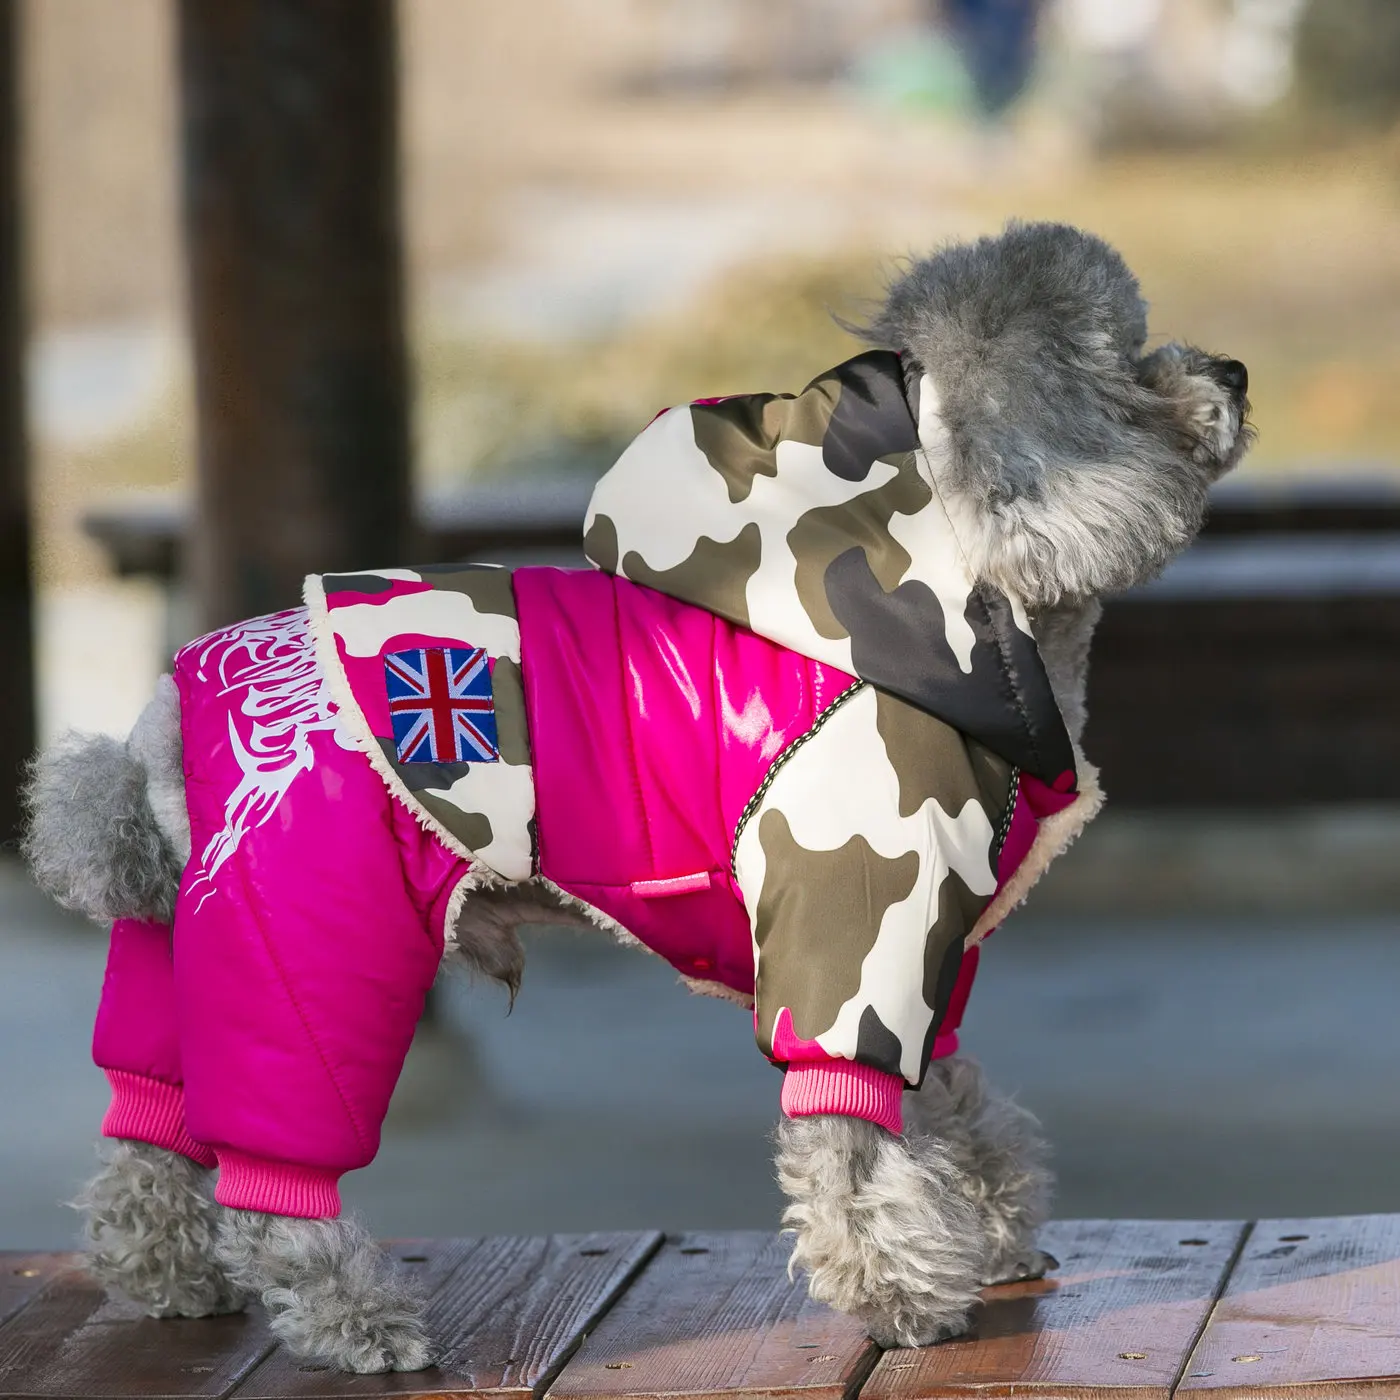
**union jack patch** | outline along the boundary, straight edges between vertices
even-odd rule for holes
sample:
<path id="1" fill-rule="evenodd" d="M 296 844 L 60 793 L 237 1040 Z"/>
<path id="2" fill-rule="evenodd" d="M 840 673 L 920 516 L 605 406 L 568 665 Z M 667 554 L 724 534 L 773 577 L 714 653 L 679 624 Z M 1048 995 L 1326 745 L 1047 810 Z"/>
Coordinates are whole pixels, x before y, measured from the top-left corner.
<path id="1" fill-rule="evenodd" d="M 439 647 L 412 649 L 384 656 L 387 697 L 399 763 L 499 762 L 497 726 L 487 654 L 483 648 L 461 649 Z"/>

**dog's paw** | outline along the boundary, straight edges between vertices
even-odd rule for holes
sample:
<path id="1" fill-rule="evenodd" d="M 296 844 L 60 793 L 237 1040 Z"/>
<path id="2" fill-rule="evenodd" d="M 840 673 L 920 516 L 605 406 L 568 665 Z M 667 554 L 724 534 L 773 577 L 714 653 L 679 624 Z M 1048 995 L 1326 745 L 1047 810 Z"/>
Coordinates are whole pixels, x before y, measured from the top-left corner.
<path id="1" fill-rule="evenodd" d="M 995 1286 L 1001 1284 L 1039 1279 L 1047 1273 L 1059 1267 L 1059 1262 L 1054 1256 L 1034 1247 L 1027 1247 L 1017 1251 L 1004 1253 L 990 1262 L 982 1280 L 983 1286 Z"/>
<path id="2" fill-rule="evenodd" d="M 377 1374 L 395 1371 L 420 1371 L 432 1363 L 432 1351 L 420 1320 L 398 1309 L 381 1312 L 373 1308 L 355 1307 L 344 1297 L 317 1296 L 322 1290 L 306 1290 L 312 1296 L 302 1296 L 294 1289 L 272 1289 L 265 1292 L 262 1299 L 271 1316 L 271 1331 L 297 1356 L 307 1358 L 337 1369 L 358 1374 Z"/>
<path id="3" fill-rule="evenodd" d="M 923 1315 L 913 1310 L 901 1310 L 893 1313 L 869 1311 L 860 1313 L 860 1319 L 865 1325 L 871 1339 L 885 1349 L 929 1346 L 966 1335 L 971 1327 L 969 1311 L 950 1312 L 945 1310 Z"/>
<path id="4" fill-rule="evenodd" d="M 361 1374 L 421 1371 L 431 1364 L 433 1357 L 429 1341 L 421 1329 L 413 1324 L 392 1324 L 366 1327 L 360 1335 L 342 1336 L 336 1344 L 344 1349 L 342 1369 Z"/>
<path id="5" fill-rule="evenodd" d="M 109 1145 L 102 1170 L 89 1182 L 73 1205 L 84 1214 L 87 1270 L 100 1285 L 140 1305 L 148 1316 L 159 1318 L 199 1318 L 241 1311 L 247 1293 L 233 1283 L 216 1257 L 215 1242 L 218 1212 L 210 1191 L 211 1172 L 182 1156 L 146 1143 L 119 1141 Z"/>

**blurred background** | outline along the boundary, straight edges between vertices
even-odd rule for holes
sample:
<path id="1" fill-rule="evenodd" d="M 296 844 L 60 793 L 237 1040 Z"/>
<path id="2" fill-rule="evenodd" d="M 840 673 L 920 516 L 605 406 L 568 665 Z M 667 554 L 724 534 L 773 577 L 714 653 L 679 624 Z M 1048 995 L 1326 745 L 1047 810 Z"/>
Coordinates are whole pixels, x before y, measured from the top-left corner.
<path id="1" fill-rule="evenodd" d="M 1058 1152 L 1061 1215 L 1228 1216 L 1400 1211 L 1400 332 L 1400 7 L 1387 0 L 377 0 L 4 0 L 17 159 L 4 216 L 20 228 L 24 350 L 28 467 L 14 435 L 0 509 L 7 536 L 9 743 L 28 748 L 24 638 L 32 627 L 36 734 L 129 728 L 171 651 L 207 623 L 278 605 L 297 571 L 458 556 L 567 561 L 589 483 L 659 408 L 706 394 L 794 389 L 857 348 L 838 318 L 859 319 L 903 258 L 1018 217 L 1070 220 L 1115 242 L 1143 281 L 1155 339 L 1186 338 L 1247 362 L 1260 441 L 1195 549 L 1159 583 L 1110 608 L 1091 680 L 1089 756 L 1101 765 L 1111 808 L 988 949 L 964 1044 L 1044 1119 Z M 492 990 L 445 982 L 411 1056 L 378 1161 L 345 1190 L 385 1234 L 775 1225 L 780 1204 L 767 1155 L 779 1084 L 734 1008 L 690 998 L 658 960 L 540 929 L 514 1014 Z M 73 1232 L 63 1201 L 89 1170 L 106 1087 L 86 1055 L 105 951 L 102 934 L 50 908 L 0 851 L 0 1246 L 60 1246 Z M 323 525 L 342 494 L 361 502 L 359 524 Z"/>

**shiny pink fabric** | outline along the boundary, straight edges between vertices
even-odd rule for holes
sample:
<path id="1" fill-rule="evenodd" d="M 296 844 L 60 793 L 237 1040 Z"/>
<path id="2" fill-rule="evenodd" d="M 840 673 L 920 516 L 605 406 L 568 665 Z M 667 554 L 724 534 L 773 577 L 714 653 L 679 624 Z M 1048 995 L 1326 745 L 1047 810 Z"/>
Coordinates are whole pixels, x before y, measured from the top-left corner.
<path id="1" fill-rule="evenodd" d="M 111 930 L 104 985 L 93 1034 L 93 1058 L 100 1067 L 174 1085 L 182 1084 L 180 1047 L 177 1028 L 170 928 L 154 921 L 117 919 Z"/>
<path id="2" fill-rule="evenodd" d="M 271 819 L 246 831 L 238 848 L 209 885 L 197 879 L 196 861 L 187 870 L 176 908 L 175 975 L 189 1132 L 221 1156 L 234 1153 L 241 1169 L 236 1176 L 221 1175 L 217 1197 L 225 1205 L 301 1214 L 306 1203 L 301 1185 L 307 1167 L 334 1175 L 368 1164 L 377 1152 L 382 1121 L 440 957 L 444 908 L 462 865 L 395 800 L 365 757 L 324 732 L 308 737 L 315 764 L 295 776 Z M 182 666 L 175 672 L 180 685 L 193 849 L 200 853 L 225 826 L 225 802 L 242 775 L 230 748 L 230 706 L 215 686 L 194 684 Z M 316 1197 L 314 1214 L 331 1214 L 334 1191 Z"/>
<path id="3" fill-rule="evenodd" d="M 535 770 L 540 871 L 549 879 L 609 915 L 685 974 L 752 994 L 754 971 L 750 925 L 729 866 L 738 821 L 776 757 L 812 726 L 821 712 L 857 681 L 848 674 L 797 654 L 699 609 L 607 574 L 527 567 L 513 575 Z"/>
<path id="4" fill-rule="evenodd" d="M 92 1043 L 93 1059 L 105 1072 L 113 1095 L 100 1131 L 104 1137 L 145 1142 L 186 1156 L 206 1167 L 214 1166 L 214 1153 L 191 1137 L 186 1128 L 182 1069 L 176 1017 L 170 928 L 154 921 L 123 919 L 115 922 L 111 931 L 105 979 Z"/>
<path id="5" fill-rule="evenodd" d="M 177 898 L 172 969 L 158 925 L 118 925 L 95 1040 L 95 1053 L 104 1067 L 159 1083 L 184 1079 L 184 1123 L 191 1141 L 216 1155 L 222 1167 L 216 1197 L 225 1205 L 296 1215 L 329 1215 L 338 1210 L 337 1178 L 374 1157 L 385 1111 L 441 954 L 445 904 L 465 867 L 392 796 L 363 753 L 342 744 L 331 727 L 306 725 L 305 695 L 280 714 L 271 685 L 255 696 L 245 681 L 281 649 L 294 661 L 310 646 L 303 618 L 288 614 L 283 638 L 249 645 L 236 628 L 185 649 L 174 671 L 181 695 L 186 787 L 194 851 Z M 119 1077 L 112 1118 L 131 1131 L 166 1131 L 157 1120 L 170 1106 L 158 1094 Z M 282 721 L 298 742 L 279 745 L 268 740 Z M 214 870 L 211 855 L 221 844 L 228 857 Z M 249 800 L 250 772 L 262 789 Z"/>

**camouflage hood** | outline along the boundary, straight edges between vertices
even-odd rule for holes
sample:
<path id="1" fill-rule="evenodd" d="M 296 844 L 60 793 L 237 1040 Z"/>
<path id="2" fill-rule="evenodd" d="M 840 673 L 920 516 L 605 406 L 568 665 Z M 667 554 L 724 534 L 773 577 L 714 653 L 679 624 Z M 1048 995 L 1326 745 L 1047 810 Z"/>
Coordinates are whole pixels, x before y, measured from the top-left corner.
<path id="1" fill-rule="evenodd" d="M 755 394 L 695 402 L 660 413 L 602 478 L 593 494 L 585 525 L 585 553 L 596 567 L 717 614 L 805 656 L 848 672 L 966 733 L 1009 762 L 1062 791 L 1075 768 L 1073 748 L 1020 601 L 971 578 L 928 462 L 919 429 L 919 387 L 892 352 L 871 351 L 833 368 L 796 395 Z"/>

